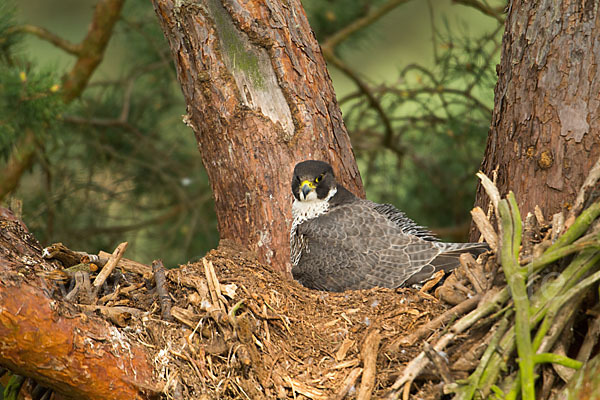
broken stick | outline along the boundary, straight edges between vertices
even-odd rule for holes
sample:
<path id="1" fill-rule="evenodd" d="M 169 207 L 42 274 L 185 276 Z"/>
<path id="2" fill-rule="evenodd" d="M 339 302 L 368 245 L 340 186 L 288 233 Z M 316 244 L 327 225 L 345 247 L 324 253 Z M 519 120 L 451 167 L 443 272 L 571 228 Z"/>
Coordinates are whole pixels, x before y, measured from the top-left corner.
<path id="1" fill-rule="evenodd" d="M 113 271 L 116 266 L 123 255 L 128 245 L 128 242 L 123 242 L 115 249 L 111 256 L 106 264 L 95 279 L 93 283 L 93 288 L 95 295 L 97 295 L 101 287 Z"/>
<path id="2" fill-rule="evenodd" d="M 378 330 L 372 330 L 367 336 L 363 344 L 361 351 L 361 356 L 363 363 L 364 370 L 362 376 L 361 383 L 356 400 L 370 400 L 375 384 L 377 355 L 381 338 Z"/>
<path id="3" fill-rule="evenodd" d="M 161 260 L 154 260 L 152 263 L 152 269 L 154 274 L 154 278 L 159 299 L 161 310 L 161 318 L 166 321 L 172 321 L 173 317 L 171 314 L 171 301 L 169 293 L 167 287 L 166 283 L 165 268 Z"/>

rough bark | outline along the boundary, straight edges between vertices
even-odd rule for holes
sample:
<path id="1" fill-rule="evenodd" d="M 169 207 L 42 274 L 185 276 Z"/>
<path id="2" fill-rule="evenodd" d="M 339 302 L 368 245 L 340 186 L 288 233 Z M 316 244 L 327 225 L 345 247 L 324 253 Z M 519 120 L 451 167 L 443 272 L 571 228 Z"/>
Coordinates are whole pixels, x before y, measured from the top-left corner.
<path id="1" fill-rule="evenodd" d="M 291 201 L 290 184 L 292 171 L 296 162 L 307 159 L 322 159 L 330 162 L 341 179 L 356 194 L 363 196 L 362 184 L 323 57 L 299 0 L 285 2 L 249 0 L 216 0 L 198 1 L 153 0 L 156 12 L 175 59 L 179 79 L 187 104 L 187 122 L 193 128 L 212 187 L 221 238 L 231 239 L 256 251 L 261 261 L 272 264 L 278 270 L 289 271 L 289 230 L 291 222 Z"/>
<path id="2" fill-rule="evenodd" d="M 122 399 L 126 400 L 147 398 L 158 391 L 153 380 L 153 370 L 142 346 L 129 340 L 105 321 L 84 315 L 66 304 L 50 298 L 54 287 L 39 276 L 55 268 L 42 259 L 39 245 L 16 219 L 11 217 L 6 210 L 0 209 L 0 366 L 8 368 L 14 373 L 33 378 L 38 382 L 70 398 L 101 399 Z"/>
<path id="3" fill-rule="evenodd" d="M 510 190 L 515 192 L 523 216 L 532 211 L 537 203 L 547 218 L 558 211 L 569 209 L 575 200 L 577 191 L 600 153 L 600 119 L 598 94 L 600 90 L 600 24 L 597 1 L 537 1 L 515 0 L 509 5 L 500 64 L 498 68 L 499 79 L 495 91 L 495 105 L 482 170 L 489 175 L 498 166 L 498 187 L 503 195 Z M 485 208 L 488 201 L 483 189 L 479 186 L 476 204 Z"/>

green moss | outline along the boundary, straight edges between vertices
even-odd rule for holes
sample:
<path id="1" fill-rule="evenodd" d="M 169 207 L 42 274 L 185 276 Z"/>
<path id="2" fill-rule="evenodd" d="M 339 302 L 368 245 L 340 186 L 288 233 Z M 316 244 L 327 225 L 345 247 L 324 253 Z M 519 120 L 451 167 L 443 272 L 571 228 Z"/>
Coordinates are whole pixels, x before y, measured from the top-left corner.
<path id="1" fill-rule="evenodd" d="M 207 3 L 211 11 L 222 45 L 222 51 L 230 60 L 234 70 L 244 72 L 257 88 L 264 88 L 264 80 L 260 70 L 259 61 L 258 56 L 246 45 L 244 40 L 225 9 L 217 0 L 210 0 Z"/>

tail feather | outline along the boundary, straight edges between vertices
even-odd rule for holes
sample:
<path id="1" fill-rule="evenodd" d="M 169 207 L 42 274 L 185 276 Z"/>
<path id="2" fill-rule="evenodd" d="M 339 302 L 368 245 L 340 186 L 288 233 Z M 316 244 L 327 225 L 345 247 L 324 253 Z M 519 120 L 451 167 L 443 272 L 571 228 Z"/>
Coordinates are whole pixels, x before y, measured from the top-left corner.
<path id="1" fill-rule="evenodd" d="M 442 252 L 428 264 L 424 266 L 421 270 L 411 276 L 402 286 L 409 286 L 425 282 L 432 277 L 433 274 L 441 270 L 448 272 L 454 269 L 460 265 L 460 255 L 464 253 L 470 253 L 475 257 L 484 252 L 490 249 L 488 243 L 446 243 L 440 242 L 439 244 Z"/>

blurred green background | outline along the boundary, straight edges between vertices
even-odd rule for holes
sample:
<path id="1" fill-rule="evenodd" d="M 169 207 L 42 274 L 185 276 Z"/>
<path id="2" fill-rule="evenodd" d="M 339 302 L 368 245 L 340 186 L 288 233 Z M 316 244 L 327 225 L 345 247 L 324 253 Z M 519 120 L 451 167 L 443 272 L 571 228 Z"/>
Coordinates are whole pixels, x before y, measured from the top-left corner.
<path id="1" fill-rule="evenodd" d="M 85 36 L 96 2 L 92 0 L 1 0 L 0 19 L 0 168 L 28 129 L 36 134 L 36 157 L 32 168 L 22 176 L 17 189 L 3 203 L 21 206 L 23 219 L 43 245 L 61 241 L 73 249 L 94 252 L 102 249 L 110 251 L 122 240 L 130 243 L 126 257 L 147 263 L 159 257 L 169 266 L 199 258 L 218 243 L 212 196 L 192 130 L 182 123 L 185 105 L 166 43 L 149 1 L 127 0 L 103 60 L 80 98 L 65 106 L 53 88 L 73 66 L 75 58 L 43 40 L 14 28 L 26 24 L 38 25 L 76 44 Z M 493 95 L 502 31 L 502 1 L 478 2 L 496 13 L 493 17 L 475 8 L 443 0 L 412 0 L 398 6 L 367 27 L 354 33 L 333 50 L 341 69 L 328 59 L 329 69 L 351 138 L 369 199 L 396 205 L 419 223 L 432 227 L 445 239 L 465 240 L 475 193 L 475 174 L 481 162 L 493 105 Z M 331 35 L 374 11 L 387 2 L 362 0 L 304 0 L 304 6 L 320 43 L 324 44 Z M 357 87 L 357 80 L 367 87 L 378 108 Z"/>

